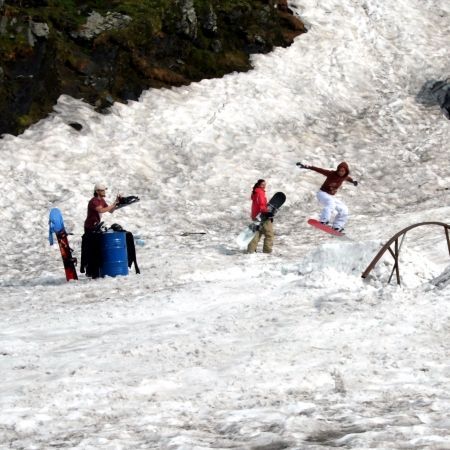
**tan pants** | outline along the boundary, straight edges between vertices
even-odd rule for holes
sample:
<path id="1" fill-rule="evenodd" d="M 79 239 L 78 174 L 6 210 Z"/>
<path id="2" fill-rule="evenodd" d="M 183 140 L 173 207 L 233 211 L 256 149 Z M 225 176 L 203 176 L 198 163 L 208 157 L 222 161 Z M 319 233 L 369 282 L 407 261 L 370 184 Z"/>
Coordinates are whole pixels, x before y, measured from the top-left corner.
<path id="1" fill-rule="evenodd" d="M 270 253 L 272 252 L 274 237 L 273 222 L 267 219 L 261 226 L 260 230 L 256 232 L 256 234 L 252 240 L 249 244 L 247 248 L 247 253 L 255 253 L 259 242 L 262 235 L 264 235 L 263 252 L 266 253 Z"/>

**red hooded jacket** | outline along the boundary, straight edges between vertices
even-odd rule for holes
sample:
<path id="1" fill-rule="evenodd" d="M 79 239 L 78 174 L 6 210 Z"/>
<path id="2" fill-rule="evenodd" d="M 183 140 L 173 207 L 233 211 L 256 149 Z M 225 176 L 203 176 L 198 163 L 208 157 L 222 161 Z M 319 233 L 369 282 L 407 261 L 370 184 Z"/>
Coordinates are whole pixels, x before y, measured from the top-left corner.
<path id="1" fill-rule="evenodd" d="M 267 200 L 265 190 L 260 187 L 256 187 L 252 193 L 251 198 L 252 202 L 251 217 L 253 221 L 259 213 L 264 212 L 262 213 L 268 212 L 267 205 Z"/>
<path id="2" fill-rule="evenodd" d="M 347 163 L 342 161 L 338 166 L 336 170 L 328 170 L 312 166 L 307 167 L 311 170 L 315 171 L 324 175 L 327 177 L 320 189 L 321 190 L 331 195 L 335 195 L 337 191 L 344 181 L 353 182 L 353 179 L 349 175 L 350 171 Z M 338 171 L 342 167 L 346 170 L 346 174 L 343 177 L 339 176 Z"/>

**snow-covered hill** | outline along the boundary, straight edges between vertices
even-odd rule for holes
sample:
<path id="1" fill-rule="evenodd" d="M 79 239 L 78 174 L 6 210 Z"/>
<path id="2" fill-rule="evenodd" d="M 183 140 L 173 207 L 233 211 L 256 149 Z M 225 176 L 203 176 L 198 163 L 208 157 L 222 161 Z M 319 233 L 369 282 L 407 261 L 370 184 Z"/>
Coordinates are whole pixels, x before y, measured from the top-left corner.
<path id="1" fill-rule="evenodd" d="M 427 80 L 449 77 L 450 5 L 433 0 L 337 1 L 295 1 L 291 3 L 311 29 L 290 47 L 254 59 L 255 70 L 172 90 L 148 90 L 138 102 L 113 107 L 110 115 L 98 115 L 87 104 L 62 96 L 53 115 L 18 137 L 6 136 L 0 141 L 3 200 L 0 225 L 0 310 L 3 318 L 0 333 L 0 447 L 18 449 L 246 448 L 251 449 L 387 448 L 450 449 L 450 365 L 449 252 L 442 228 L 422 227 L 409 232 L 401 250 L 402 287 L 386 284 L 393 262 L 386 256 L 366 281 L 360 275 L 384 242 L 407 225 L 430 220 L 449 223 L 449 154 L 450 124 L 435 107 L 416 103 L 416 95 Z M 47 244 L 48 209 L 55 206 L 62 209 L 78 257 L 87 203 L 97 179 L 108 182 L 110 199 L 117 193 L 140 195 L 141 202 L 104 217 L 109 225 L 116 221 L 146 242 L 137 249 L 141 275 L 65 283 L 58 249 Z M 351 208 L 346 240 L 335 239 L 306 226 L 306 220 L 320 211 L 314 194 L 324 179 L 318 174 L 297 169 L 296 161 L 332 168 L 344 159 L 360 186 L 345 185 L 339 195 Z M 268 195 L 280 190 L 287 194 L 287 202 L 277 217 L 273 255 L 239 253 L 233 239 L 248 221 L 251 189 L 257 178 L 266 178 Z M 207 231 L 206 235 L 181 236 L 181 232 Z M 72 121 L 84 125 L 79 133 L 68 125 Z"/>

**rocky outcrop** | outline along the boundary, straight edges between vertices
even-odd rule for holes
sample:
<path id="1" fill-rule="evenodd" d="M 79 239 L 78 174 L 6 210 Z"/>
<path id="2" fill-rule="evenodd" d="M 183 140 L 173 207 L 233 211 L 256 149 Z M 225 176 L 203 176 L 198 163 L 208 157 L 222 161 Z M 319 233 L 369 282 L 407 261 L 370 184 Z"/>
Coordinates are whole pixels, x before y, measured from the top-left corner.
<path id="1" fill-rule="evenodd" d="M 284 0 L 161 0 L 157 2 L 128 3 L 115 0 L 72 2 L 49 0 L 0 1 L 0 134 L 7 133 L 17 134 L 50 112 L 61 93 L 84 99 L 102 112 L 114 102 L 138 99 L 143 89 L 182 85 L 205 78 L 218 77 L 233 71 L 243 71 L 251 69 L 249 54 L 269 52 L 275 46 L 289 46 L 294 37 L 306 31 L 303 24 L 293 13 Z"/>
<path id="2" fill-rule="evenodd" d="M 128 26 L 132 19 L 129 16 L 118 13 L 108 12 L 103 16 L 97 12 L 93 11 L 89 15 L 84 25 L 80 27 L 81 28 L 70 33 L 70 35 L 75 39 L 81 38 L 89 41 L 103 33 L 108 31 L 124 29 Z"/>
<path id="3" fill-rule="evenodd" d="M 439 105 L 441 111 L 446 118 L 450 120 L 450 78 L 445 80 L 430 80 L 426 81 L 417 95 L 416 100 L 420 103 L 427 106 L 432 106 Z"/>

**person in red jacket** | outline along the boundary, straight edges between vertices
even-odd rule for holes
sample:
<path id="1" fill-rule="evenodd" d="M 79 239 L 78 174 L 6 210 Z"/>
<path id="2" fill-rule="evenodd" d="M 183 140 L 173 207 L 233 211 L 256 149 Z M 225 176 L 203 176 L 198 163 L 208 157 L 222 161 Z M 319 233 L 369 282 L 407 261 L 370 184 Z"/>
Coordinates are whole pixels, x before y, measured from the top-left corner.
<path id="1" fill-rule="evenodd" d="M 265 194 L 266 183 L 264 179 L 259 179 L 254 186 L 251 195 L 252 204 L 251 211 L 251 217 L 254 221 L 260 213 L 261 215 L 262 222 L 254 237 L 247 247 L 247 253 L 255 253 L 262 234 L 264 235 L 263 252 L 268 253 L 272 252 L 274 236 L 273 225 L 273 215 L 268 211 L 266 193 Z"/>
<path id="2" fill-rule="evenodd" d="M 338 190 L 345 181 L 357 186 L 358 182 L 351 177 L 349 168 L 347 162 L 341 162 L 338 166 L 336 170 L 329 170 L 313 166 L 306 165 L 300 162 L 296 164 L 301 168 L 312 170 L 327 177 L 317 193 L 317 199 L 323 208 L 320 214 L 320 222 L 327 225 L 330 223 L 333 213 L 336 213 L 331 226 L 334 229 L 342 232 L 348 219 L 348 209 L 344 202 L 334 196 Z"/>

